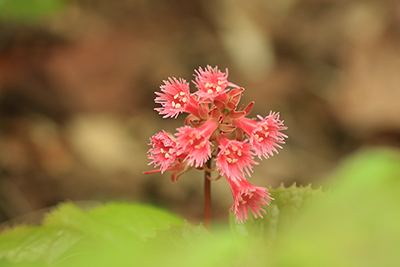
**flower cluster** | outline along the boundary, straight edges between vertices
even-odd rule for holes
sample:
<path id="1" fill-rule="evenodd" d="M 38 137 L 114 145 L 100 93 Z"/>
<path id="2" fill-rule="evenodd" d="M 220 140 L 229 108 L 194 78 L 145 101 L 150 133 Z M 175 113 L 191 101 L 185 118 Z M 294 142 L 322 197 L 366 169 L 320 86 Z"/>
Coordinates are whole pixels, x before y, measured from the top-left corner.
<path id="1" fill-rule="evenodd" d="M 144 172 L 146 173 L 172 171 L 172 181 L 177 181 L 178 176 L 192 168 L 219 171 L 220 176 L 224 176 L 227 180 L 234 198 L 234 203 L 231 209 L 236 213 L 236 220 L 242 222 L 248 219 L 250 209 L 255 217 L 262 216 L 261 212 L 266 213 L 262 206 L 268 205 L 272 199 L 267 188 L 254 186 L 246 180 L 244 176 L 250 176 L 253 169 L 252 165 L 256 165 L 255 156 L 260 159 L 274 155 L 287 136 L 280 131 L 287 129 L 279 118 L 279 113 L 271 112 L 266 117 L 258 116 L 255 120 L 246 117 L 252 109 L 254 101 L 247 105 L 238 107 L 244 89 L 228 81 L 228 70 L 224 73 L 217 68 L 208 67 L 204 69 L 200 68 L 196 71 L 194 83 L 197 89 L 194 93 L 190 93 L 189 83 L 183 79 L 169 78 L 160 88 L 162 92 L 156 92 L 155 102 L 162 106 L 154 109 L 165 118 L 175 118 L 182 113 L 188 113 L 184 126 L 177 129 L 177 133 L 172 135 L 164 131 L 158 133 L 150 138 L 148 157 L 152 160 L 149 164 L 153 164 L 159 170 Z M 206 163 L 211 160 L 216 164 L 210 168 Z"/>

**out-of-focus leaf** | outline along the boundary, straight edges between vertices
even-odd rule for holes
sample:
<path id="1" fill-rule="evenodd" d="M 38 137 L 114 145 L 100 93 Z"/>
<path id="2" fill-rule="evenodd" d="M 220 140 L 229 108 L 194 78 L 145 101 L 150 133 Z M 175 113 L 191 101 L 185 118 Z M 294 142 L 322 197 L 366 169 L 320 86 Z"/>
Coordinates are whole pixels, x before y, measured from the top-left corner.
<path id="1" fill-rule="evenodd" d="M 138 256 L 146 238 L 155 236 L 155 230 L 168 230 L 171 224 L 183 225 L 183 220 L 155 207 L 137 204 L 119 203 L 111 203 L 91 210 L 85 211 L 71 203 L 64 203 L 56 210 L 49 214 L 42 226 L 20 226 L 6 231 L 0 234 L 0 258 L 6 266 L 16 264 L 26 266 L 124 266 L 133 263 Z"/>
<path id="2" fill-rule="evenodd" d="M 157 235 L 153 238 L 150 238 L 144 245 L 144 249 L 141 255 L 141 260 L 139 266 L 174 266 L 178 267 L 195 266 L 236 266 L 233 262 L 238 260 L 236 244 L 230 232 L 218 232 L 217 236 L 212 234 L 202 226 L 193 226 L 187 223 L 183 226 L 172 226 L 170 230 L 164 231 L 157 231 Z"/>
<path id="3" fill-rule="evenodd" d="M 32 21 L 42 19 L 52 15 L 56 12 L 60 11 L 65 5 L 66 0 L 0 0 L 0 18 L 9 20 L 28 21 Z"/>
<path id="4" fill-rule="evenodd" d="M 275 260 L 273 266 L 400 266 L 400 257 L 399 253 L 400 241 L 400 151 L 392 149 L 375 149 L 360 152 L 347 159 L 333 176 L 332 191 L 325 197 L 313 203 L 292 227 L 286 229 L 274 250 L 271 254 Z"/>
<path id="5" fill-rule="evenodd" d="M 313 190 L 310 185 L 305 187 L 294 184 L 290 187 L 286 188 L 282 185 L 278 188 L 274 190 L 270 189 L 271 195 L 274 199 L 269 206 L 265 207 L 266 214 L 262 216 L 265 218 L 255 218 L 250 214 L 250 219 L 244 223 L 239 223 L 235 222 L 235 217 L 233 213 L 231 213 L 231 227 L 236 237 L 248 240 L 250 238 L 252 241 L 257 240 L 268 246 L 273 245 L 276 241 L 279 234 L 284 226 L 294 224 L 298 215 L 310 202 L 315 201 L 315 198 L 323 194 L 321 189 Z"/>

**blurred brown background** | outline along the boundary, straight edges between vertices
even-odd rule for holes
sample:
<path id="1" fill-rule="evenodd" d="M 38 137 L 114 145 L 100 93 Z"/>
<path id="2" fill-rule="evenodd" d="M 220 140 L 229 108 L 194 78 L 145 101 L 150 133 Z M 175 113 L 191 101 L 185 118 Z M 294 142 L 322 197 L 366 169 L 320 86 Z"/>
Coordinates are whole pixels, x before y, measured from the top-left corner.
<path id="1" fill-rule="evenodd" d="M 83 205 L 89 201 L 101 202 L 110 200 L 139 201 L 164 207 L 194 221 L 201 220 L 203 204 L 201 172 L 192 171 L 182 176 L 176 184 L 172 184 L 168 174 L 142 175 L 143 171 L 152 169 L 146 156 L 148 137 L 163 129 L 172 132 L 183 122 L 184 114 L 177 119 L 162 119 L 154 110 L 154 92 L 170 75 L 191 80 L 195 69 L 209 65 L 229 68 L 229 80 L 247 89 L 241 103 L 256 101 L 252 116 L 268 114 L 270 110 L 279 111 L 288 128 L 289 139 L 280 154 L 262 162 L 255 167 L 251 182 L 260 186 L 298 183 L 305 185 L 312 182 L 316 188 L 345 155 L 364 146 L 375 145 L 400 146 L 400 3 L 395 1 L 282 0 L 278 1 L 240 0 L 151 1 L 147 0 L 77 0 L 66 2 L 65 7 L 51 16 L 34 21 L 3 18 L 0 22 L 0 222 L 18 218 L 35 221 L 42 212 L 36 212 L 66 200 L 77 201 Z M 227 183 L 222 179 L 212 184 L 215 219 L 226 220 L 232 200 Z"/>

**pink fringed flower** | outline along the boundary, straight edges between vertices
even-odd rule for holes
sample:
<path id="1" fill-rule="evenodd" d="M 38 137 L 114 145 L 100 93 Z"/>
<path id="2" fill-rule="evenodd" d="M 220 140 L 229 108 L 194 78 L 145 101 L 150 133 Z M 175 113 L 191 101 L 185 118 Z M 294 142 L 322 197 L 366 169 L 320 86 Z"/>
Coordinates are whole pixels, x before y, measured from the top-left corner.
<path id="1" fill-rule="evenodd" d="M 234 180 L 227 178 L 234 200 L 234 204 L 232 205 L 231 209 L 236 215 L 236 221 L 243 222 L 249 219 L 249 211 L 251 211 L 255 218 L 259 217 L 263 218 L 261 212 L 266 213 L 262 206 L 268 206 L 273 199 L 270 195 L 267 188 L 263 187 L 258 187 L 253 185 L 244 179 L 238 180 L 239 179 Z"/>
<path id="2" fill-rule="evenodd" d="M 149 143 L 152 147 L 148 152 L 148 158 L 152 160 L 148 165 L 154 164 L 154 168 L 160 166 L 161 173 L 167 170 L 168 167 L 175 161 L 177 152 L 176 149 L 176 144 L 175 140 L 164 131 L 154 134 L 150 139 L 150 143 Z"/>
<path id="3" fill-rule="evenodd" d="M 245 179 L 245 175 L 250 176 L 254 165 L 259 164 L 254 160 L 255 156 L 268 158 L 274 154 L 288 136 L 280 132 L 287 129 L 279 118 L 279 113 L 270 112 L 265 118 L 258 115 L 256 120 L 246 118 L 253 106 L 254 101 L 247 105 L 239 105 L 244 89 L 228 81 L 228 70 L 224 73 L 216 67 L 207 66 L 204 70 L 200 68 L 195 71 L 195 78 L 193 82 L 198 90 L 190 95 L 189 83 L 182 79 L 170 78 L 160 86 L 162 92 L 157 92 L 155 102 L 163 106 L 154 109 L 165 118 L 175 118 L 182 113 L 189 113 L 185 120 L 185 126 L 178 128 L 175 138 L 163 131 L 152 136 L 149 143 L 152 147 L 148 152 L 148 156 L 154 166 L 160 169 L 144 172 L 145 174 L 168 171 L 172 173 L 171 179 L 175 183 L 180 175 L 194 168 L 205 171 L 205 225 L 208 226 L 211 218 L 210 193 L 211 172 L 216 171 L 227 179 L 234 198 L 234 203 L 230 209 L 236 214 L 236 221 L 243 222 L 249 219 L 250 212 L 256 217 L 262 217 L 262 213 L 266 213 L 263 207 L 268 205 L 272 199 L 267 188 L 254 186 Z"/>
<path id="4" fill-rule="evenodd" d="M 231 179 L 241 179 L 246 173 L 249 177 L 252 170 L 252 164 L 258 164 L 253 158 L 251 151 L 251 147 L 250 143 L 233 140 L 229 140 L 225 135 L 220 135 L 217 140 L 217 143 L 220 150 L 216 158 L 216 164 L 217 168 L 220 172 L 220 174 Z"/>
<path id="5" fill-rule="evenodd" d="M 279 131 L 284 130 L 288 128 L 283 125 L 283 121 L 279 120 L 279 113 L 270 112 L 270 114 L 264 118 L 259 115 L 257 116 L 260 121 L 256 121 L 246 118 L 247 117 L 242 117 L 234 121 L 234 124 L 241 129 L 248 135 L 255 154 L 261 159 L 262 155 L 266 158 L 273 156 L 273 152 L 278 153 L 276 147 L 283 148 L 278 144 L 285 144 L 284 139 L 288 137 Z"/>
<path id="6" fill-rule="evenodd" d="M 180 113 L 185 112 L 193 114 L 198 116 L 198 104 L 196 100 L 190 95 L 190 91 L 189 84 L 186 80 L 182 79 L 177 80 L 176 78 L 169 78 L 169 81 L 164 81 L 164 85 L 160 86 L 162 92 L 154 92 L 159 96 L 155 98 L 155 103 L 161 104 L 163 106 L 160 108 L 155 108 L 155 110 L 159 112 L 160 115 L 164 115 L 163 118 L 167 118 L 169 117 L 176 118 Z"/>
<path id="7" fill-rule="evenodd" d="M 194 93 L 202 99 L 207 100 L 219 99 L 224 102 L 229 99 L 226 94 L 226 90 L 227 86 L 238 88 L 235 84 L 228 82 L 227 78 L 228 76 L 228 69 L 226 69 L 226 73 L 222 73 L 216 66 L 214 69 L 210 66 L 206 66 L 208 67 L 204 71 L 200 67 L 198 71 L 196 69 L 195 81 L 194 83 L 199 90 Z"/>
<path id="8" fill-rule="evenodd" d="M 208 119 L 203 125 L 198 128 L 193 128 L 189 126 L 185 126 L 178 129 L 178 133 L 176 135 L 178 139 L 179 145 L 178 150 L 178 154 L 187 153 L 186 159 L 189 165 L 191 166 L 195 165 L 195 168 L 202 167 L 207 160 L 211 157 L 211 149 L 210 147 L 211 143 L 209 140 L 214 131 L 218 128 L 218 122 L 212 119 Z"/>

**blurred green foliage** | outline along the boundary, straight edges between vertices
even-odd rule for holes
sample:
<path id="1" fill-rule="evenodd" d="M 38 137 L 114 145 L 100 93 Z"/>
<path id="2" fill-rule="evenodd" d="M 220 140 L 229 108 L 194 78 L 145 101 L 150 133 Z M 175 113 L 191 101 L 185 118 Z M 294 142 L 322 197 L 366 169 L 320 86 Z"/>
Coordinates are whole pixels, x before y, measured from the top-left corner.
<path id="1" fill-rule="evenodd" d="M 41 226 L 18 226 L 0 234 L 0 266 L 400 266 L 400 257 L 397 252 L 400 245 L 400 152 L 393 149 L 372 149 L 357 153 L 344 161 L 325 186 L 330 192 L 294 185 L 288 188 L 282 186 L 270 192 L 275 199 L 267 209 L 267 213 L 263 219 L 251 219 L 243 224 L 237 224 L 232 216 L 230 227 L 226 226 L 209 232 L 202 225 L 194 226 L 167 212 L 151 206 L 123 203 L 111 203 L 92 210 L 84 211 L 70 203 L 63 204 L 55 211 L 49 214 Z"/>
<path id="2" fill-rule="evenodd" d="M 32 22 L 47 18 L 52 15 L 64 8 L 66 4 L 66 0 L 0 0 L 0 18 L 3 20 L 13 21 Z"/>

